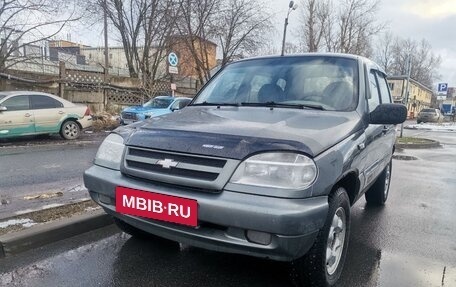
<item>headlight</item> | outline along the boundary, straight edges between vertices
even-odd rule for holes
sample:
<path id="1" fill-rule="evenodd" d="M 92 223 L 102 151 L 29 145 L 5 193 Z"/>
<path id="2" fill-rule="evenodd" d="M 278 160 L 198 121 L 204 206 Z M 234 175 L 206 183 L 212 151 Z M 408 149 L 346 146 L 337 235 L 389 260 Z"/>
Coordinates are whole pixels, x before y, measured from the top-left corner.
<path id="1" fill-rule="evenodd" d="M 275 152 L 260 154 L 253 156 L 241 163 L 230 180 L 231 183 L 257 186 L 278 188 L 287 189 L 302 189 L 311 185 L 314 181 L 317 175 L 317 169 L 313 160 L 303 155 L 290 152 Z"/>
<path id="2" fill-rule="evenodd" d="M 102 143 L 99 148 L 96 155 L 94 163 L 98 165 L 113 169 L 120 170 L 120 166 L 123 153 L 125 147 L 123 138 L 116 134 L 109 134 L 106 138 Z"/>

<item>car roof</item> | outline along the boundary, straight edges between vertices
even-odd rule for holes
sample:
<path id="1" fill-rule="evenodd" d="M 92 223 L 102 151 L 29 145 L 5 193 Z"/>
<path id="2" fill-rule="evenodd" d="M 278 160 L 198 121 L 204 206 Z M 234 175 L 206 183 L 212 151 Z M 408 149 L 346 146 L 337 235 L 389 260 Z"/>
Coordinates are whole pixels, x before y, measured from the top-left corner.
<path id="1" fill-rule="evenodd" d="M 51 97 L 52 98 L 68 105 L 72 104 L 73 105 L 75 104 L 71 102 L 55 95 L 48 93 L 32 91 L 1 91 L 0 94 L 0 96 L 4 96 L 8 97 L 13 96 L 20 96 L 22 95 L 35 96 L 39 95 Z"/>
<path id="2" fill-rule="evenodd" d="M 10 96 L 21 95 L 45 95 L 50 96 L 48 95 L 55 96 L 53 95 L 48 93 L 32 91 L 2 91 L 1 90 L 0 95 Z"/>
<path id="3" fill-rule="evenodd" d="M 253 60 L 264 59 L 268 59 L 291 58 L 314 57 L 335 57 L 355 60 L 360 61 L 366 64 L 370 67 L 374 67 L 378 70 L 386 74 L 383 68 L 381 68 L 378 64 L 371 60 L 365 57 L 359 55 L 340 53 L 335 53 L 326 52 L 322 53 L 310 53 L 290 54 L 282 56 L 278 55 L 262 56 L 248 58 L 242 59 L 232 63 L 244 62 Z"/>
<path id="4" fill-rule="evenodd" d="M 185 97 L 180 97 L 164 96 L 158 96 L 153 99 L 190 99 L 191 101 L 191 98 Z"/>

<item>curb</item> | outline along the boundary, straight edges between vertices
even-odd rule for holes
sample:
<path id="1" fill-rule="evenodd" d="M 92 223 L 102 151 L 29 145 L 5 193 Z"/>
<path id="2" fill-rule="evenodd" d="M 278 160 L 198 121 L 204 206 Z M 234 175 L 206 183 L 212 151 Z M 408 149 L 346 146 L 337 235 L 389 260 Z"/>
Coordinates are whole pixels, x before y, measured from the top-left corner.
<path id="1" fill-rule="evenodd" d="M 436 141 L 431 141 L 433 142 L 426 143 L 412 144 L 408 144 L 396 143 L 396 148 L 405 149 L 424 149 L 433 148 L 437 148 L 441 147 L 440 143 Z"/>
<path id="2" fill-rule="evenodd" d="M 104 227 L 113 223 L 112 217 L 107 214 L 102 210 L 98 210 L 89 214 L 85 214 L 63 219 L 40 225 L 37 225 L 20 231 L 7 234 L 0 236 L 0 258 L 6 257 L 15 254 L 68 238 L 87 232 Z"/>

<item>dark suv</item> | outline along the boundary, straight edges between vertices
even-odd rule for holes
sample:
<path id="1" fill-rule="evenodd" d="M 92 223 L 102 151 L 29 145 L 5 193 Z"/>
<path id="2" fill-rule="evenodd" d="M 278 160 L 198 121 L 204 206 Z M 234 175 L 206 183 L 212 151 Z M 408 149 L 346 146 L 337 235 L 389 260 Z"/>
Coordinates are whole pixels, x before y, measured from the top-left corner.
<path id="1" fill-rule="evenodd" d="M 186 109 L 117 129 L 107 137 L 100 147 L 93 166 L 84 173 L 84 180 L 92 198 L 110 214 L 121 229 L 133 235 L 150 234 L 192 245 L 217 251 L 237 253 L 289 262 L 296 282 L 306 286 L 325 286 L 335 284 L 341 273 L 347 249 L 350 229 L 350 208 L 364 193 L 368 204 L 383 205 L 388 196 L 395 139 L 395 125 L 404 121 L 407 113 L 405 106 L 392 103 L 385 75 L 379 66 L 364 57 L 336 54 L 305 54 L 307 55 L 247 59 L 227 65 L 210 80 Z"/>

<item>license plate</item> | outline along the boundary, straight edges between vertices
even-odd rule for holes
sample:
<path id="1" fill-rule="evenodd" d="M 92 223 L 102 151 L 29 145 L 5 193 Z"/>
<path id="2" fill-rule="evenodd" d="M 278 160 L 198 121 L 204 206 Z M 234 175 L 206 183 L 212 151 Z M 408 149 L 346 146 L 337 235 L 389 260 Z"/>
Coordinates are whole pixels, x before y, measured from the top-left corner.
<path id="1" fill-rule="evenodd" d="M 197 216 L 198 208 L 197 201 L 195 200 L 149 192 L 123 187 L 116 187 L 116 212 L 123 214 L 138 216 L 148 218 L 196 227 L 197 225 Z"/>

